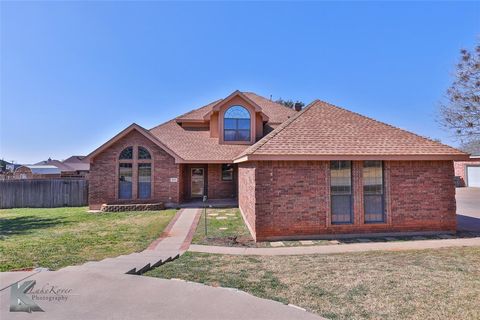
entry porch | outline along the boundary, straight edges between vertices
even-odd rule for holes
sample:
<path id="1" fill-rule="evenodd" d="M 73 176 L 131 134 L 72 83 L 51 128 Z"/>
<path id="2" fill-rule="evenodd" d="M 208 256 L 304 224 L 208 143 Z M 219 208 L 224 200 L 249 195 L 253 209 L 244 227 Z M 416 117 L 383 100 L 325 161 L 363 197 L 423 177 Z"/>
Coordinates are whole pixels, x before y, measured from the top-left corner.
<path id="1" fill-rule="evenodd" d="M 185 206 L 202 203 L 203 197 L 207 196 L 208 201 L 211 205 L 232 206 L 238 197 L 238 166 L 234 164 L 209 163 L 211 164 L 181 164 L 180 169 L 182 185 L 180 185 L 180 197 L 182 206 Z"/>

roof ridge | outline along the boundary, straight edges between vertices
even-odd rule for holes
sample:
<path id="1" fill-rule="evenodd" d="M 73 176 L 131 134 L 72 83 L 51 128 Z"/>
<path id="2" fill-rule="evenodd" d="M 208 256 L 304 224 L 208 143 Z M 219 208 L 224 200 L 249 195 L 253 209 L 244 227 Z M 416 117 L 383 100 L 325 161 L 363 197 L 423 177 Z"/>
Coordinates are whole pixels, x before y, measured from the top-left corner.
<path id="1" fill-rule="evenodd" d="M 173 121 L 175 121 L 175 118 L 171 119 L 170 119 L 164 122 L 149 129 L 146 130 L 149 131 L 149 132 L 153 130 L 163 126 Z"/>
<path id="2" fill-rule="evenodd" d="M 254 153 L 274 137 L 284 130 L 284 129 L 309 110 L 317 101 L 316 99 L 309 104 L 302 110 L 289 119 L 284 122 L 279 126 L 272 131 L 243 152 L 238 156 L 234 159 L 236 159 L 243 156 Z"/>
<path id="3" fill-rule="evenodd" d="M 214 101 L 200 107 L 189 111 L 181 115 L 174 118 L 172 119 L 178 119 L 183 118 L 187 115 L 195 111 L 197 111 L 203 108 L 205 108 L 211 105 L 213 105 L 223 100 L 224 99 L 218 99 Z"/>
<path id="4" fill-rule="evenodd" d="M 276 101 L 269 99 L 254 92 L 246 92 L 241 91 L 243 94 L 247 93 L 251 94 L 256 95 L 256 96 L 271 102 L 272 103 L 279 106 L 283 108 L 285 108 L 289 110 L 296 111 L 294 108 L 291 108 L 284 105 L 276 102 Z"/>
<path id="5" fill-rule="evenodd" d="M 221 100 L 223 100 L 224 99 L 219 99 L 217 100 L 212 102 L 208 104 L 203 106 L 196 109 L 194 109 L 188 112 L 176 117 L 165 121 L 149 129 L 147 129 L 145 130 L 151 131 L 155 129 L 165 125 L 180 118 L 185 116 L 186 115 L 198 110 L 209 106 L 212 104 L 216 103 Z"/>
<path id="6" fill-rule="evenodd" d="M 405 133 L 411 134 L 415 136 L 426 140 L 455 150 L 460 152 L 465 153 L 465 152 L 446 144 L 434 140 L 428 137 L 425 137 L 416 133 L 395 126 L 370 117 L 347 109 L 336 105 L 325 101 L 320 99 L 316 99 L 313 103 L 322 103 L 344 111 L 349 112 L 372 121 L 386 126 L 394 129 L 399 130 Z"/>

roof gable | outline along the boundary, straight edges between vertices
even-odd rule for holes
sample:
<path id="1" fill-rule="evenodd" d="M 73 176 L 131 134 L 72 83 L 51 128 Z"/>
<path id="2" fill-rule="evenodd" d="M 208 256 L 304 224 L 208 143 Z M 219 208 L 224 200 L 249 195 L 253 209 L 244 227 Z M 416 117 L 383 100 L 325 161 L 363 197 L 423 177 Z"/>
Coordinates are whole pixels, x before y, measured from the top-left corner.
<path id="1" fill-rule="evenodd" d="M 288 120 L 278 127 L 268 135 L 246 150 L 236 158 L 236 162 L 259 159 L 311 160 L 318 159 L 336 159 L 340 160 L 357 159 L 408 159 L 412 160 L 429 159 L 436 160 L 447 159 L 451 160 L 466 158 L 466 154 L 456 149 L 361 115 L 319 100 L 316 100 L 294 117 Z"/>
<path id="2" fill-rule="evenodd" d="M 174 157 L 176 161 L 181 161 L 181 158 L 174 152 L 163 143 L 159 140 L 147 130 L 135 123 L 133 123 L 125 129 L 112 138 L 95 150 L 85 157 L 86 160 L 89 161 L 93 160 L 96 156 L 111 146 L 123 137 L 135 130 L 151 141 L 173 157 Z"/>
<path id="3" fill-rule="evenodd" d="M 239 96 L 251 104 L 261 109 L 262 113 L 268 117 L 268 123 L 273 124 L 279 124 L 298 113 L 297 111 L 251 92 L 241 92 L 237 90 L 224 99 L 220 99 L 206 105 L 197 109 L 195 109 L 175 118 L 176 122 L 180 123 L 185 122 L 206 122 L 214 107 L 220 109 L 222 101 L 224 104 L 226 100 L 230 100 L 237 96 Z"/>
<path id="4" fill-rule="evenodd" d="M 263 120 L 264 121 L 268 121 L 269 117 L 263 112 L 263 110 L 258 104 L 243 93 L 237 90 L 230 94 L 230 95 L 214 104 L 211 109 L 204 117 L 205 120 L 209 120 L 213 112 L 220 111 L 221 108 L 237 98 L 239 98 L 244 101 L 249 105 L 253 107 L 255 111 L 261 113 Z"/>

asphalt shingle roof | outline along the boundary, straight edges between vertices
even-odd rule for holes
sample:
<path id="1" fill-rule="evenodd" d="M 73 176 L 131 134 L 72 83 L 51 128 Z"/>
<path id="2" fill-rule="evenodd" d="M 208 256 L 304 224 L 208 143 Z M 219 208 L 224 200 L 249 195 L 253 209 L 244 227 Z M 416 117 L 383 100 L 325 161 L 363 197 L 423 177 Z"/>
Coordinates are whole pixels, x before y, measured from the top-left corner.
<path id="1" fill-rule="evenodd" d="M 209 130 L 188 130 L 180 126 L 175 120 L 172 120 L 150 130 L 151 134 L 164 144 L 176 154 L 184 160 L 189 161 L 220 161 L 231 162 L 235 156 L 239 154 L 246 149 L 249 145 L 235 145 L 219 144 L 219 138 L 211 138 Z"/>
<path id="2" fill-rule="evenodd" d="M 200 108 L 193 110 L 174 119 L 151 129 L 150 133 L 185 161 L 221 161 L 230 162 L 239 154 L 249 147 L 248 145 L 239 145 L 219 144 L 219 138 L 210 138 L 210 132 L 205 129 L 184 128 L 176 122 L 179 120 L 204 120 L 204 116 L 212 110 L 213 106 L 223 100 L 221 99 Z M 294 110 L 269 100 L 253 93 L 243 92 L 246 96 L 258 105 L 269 118 L 269 123 L 276 124 L 283 122 L 298 113 Z"/>
<path id="3" fill-rule="evenodd" d="M 316 100 L 305 109 L 294 117 L 288 120 L 262 139 L 244 151 L 238 158 L 248 155 L 372 155 L 457 155 L 461 156 L 466 154 L 454 148 L 375 120 L 333 105 L 322 101 Z"/>

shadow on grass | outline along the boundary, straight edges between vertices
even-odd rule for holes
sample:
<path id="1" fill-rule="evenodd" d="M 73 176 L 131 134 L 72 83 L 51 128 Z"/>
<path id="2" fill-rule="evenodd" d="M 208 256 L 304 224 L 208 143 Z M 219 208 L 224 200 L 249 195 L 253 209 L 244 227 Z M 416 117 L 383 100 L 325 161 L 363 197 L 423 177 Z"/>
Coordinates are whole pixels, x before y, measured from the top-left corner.
<path id="1" fill-rule="evenodd" d="M 56 226 L 57 225 L 64 225 L 69 223 L 59 218 L 43 218 L 35 216 L 20 216 L 22 217 L 6 218 L 0 219 L 0 240 L 3 238 L 14 235 L 28 234 L 35 230 L 40 229 L 44 229 Z"/>

